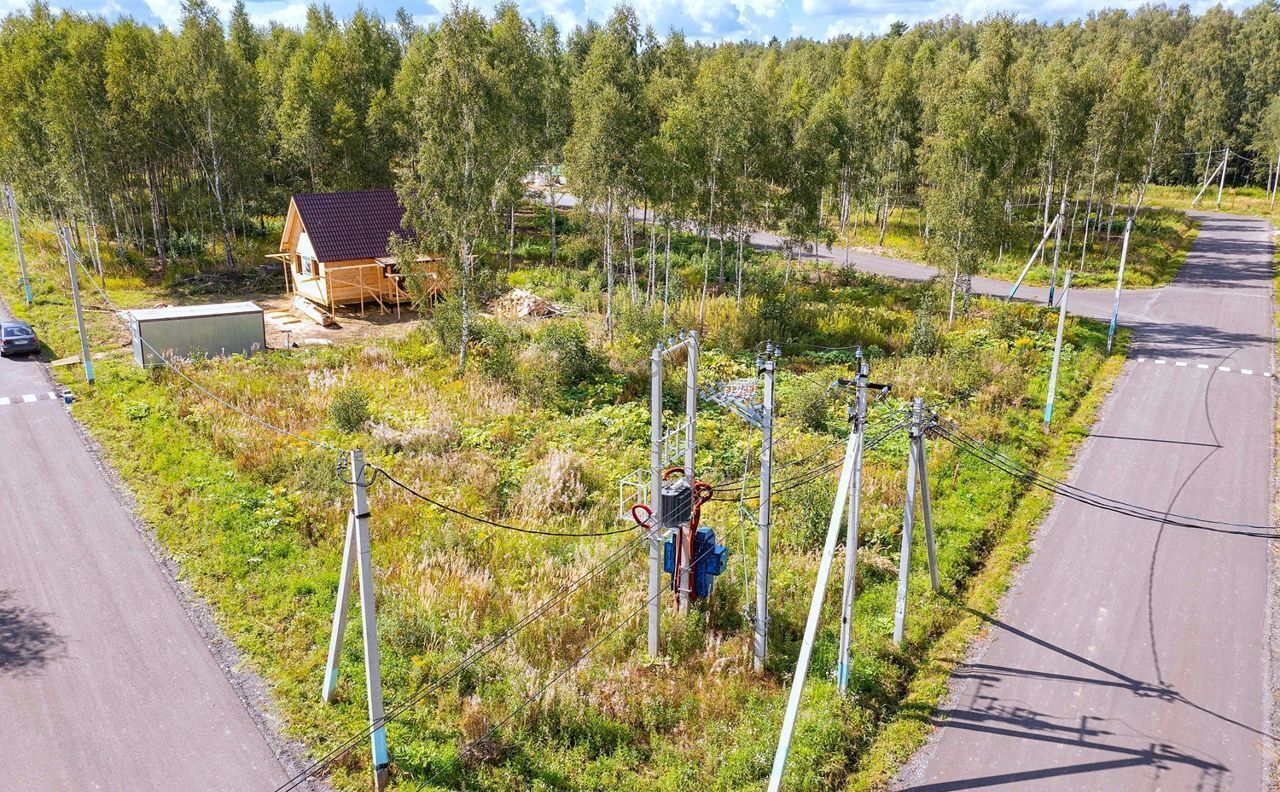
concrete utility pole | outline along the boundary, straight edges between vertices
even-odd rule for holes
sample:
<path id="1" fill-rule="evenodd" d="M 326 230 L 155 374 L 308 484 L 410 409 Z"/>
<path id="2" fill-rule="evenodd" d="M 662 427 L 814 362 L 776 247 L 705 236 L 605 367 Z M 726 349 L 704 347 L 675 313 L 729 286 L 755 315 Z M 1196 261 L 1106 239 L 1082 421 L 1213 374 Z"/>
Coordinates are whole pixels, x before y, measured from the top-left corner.
<path id="1" fill-rule="evenodd" d="M 34 302 L 27 270 L 19 222 L 19 216 L 15 197 L 11 186 L 5 185 L 4 190 L 14 234 L 16 250 L 21 272 L 21 284 L 23 288 L 26 303 L 29 307 Z"/>
<path id="2" fill-rule="evenodd" d="M 893 640 L 896 645 L 901 645 L 904 635 L 915 505 L 916 487 L 919 483 L 922 500 L 922 513 L 925 531 L 931 586 L 935 592 L 939 589 L 939 578 L 937 569 L 935 541 L 932 522 L 931 497 L 927 477 L 927 470 L 923 441 L 923 398 L 917 397 L 913 400 L 908 461 L 908 475 L 900 555 L 898 586 L 896 595 Z"/>
<path id="3" fill-rule="evenodd" d="M 796 668 L 794 673 L 781 732 L 773 761 L 768 792 L 778 792 L 784 774 L 801 698 L 815 640 L 845 503 L 850 489 L 856 446 L 857 433 L 851 430 L 847 441 L 845 454 L 811 602 Z"/>
<path id="4" fill-rule="evenodd" d="M 858 529 L 867 407 L 867 390 L 869 382 L 869 366 L 860 348 L 856 351 L 857 371 L 855 382 L 856 393 L 852 419 L 855 438 L 855 449 L 853 465 L 853 476 L 847 503 L 844 575 L 841 608 L 841 630 L 837 670 L 838 691 L 842 696 L 847 694 L 853 621 L 853 613 L 856 591 L 856 559 L 859 542 Z"/>
<path id="5" fill-rule="evenodd" d="M 764 380 L 764 390 L 761 414 L 762 447 L 761 456 L 761 472 L 757 543 L 756 602 L 753 668 L 757 672 L 763 672 L 766 652 L 769 617 L 768 603 L 770 556 L 773 423 L 775 406 L 775 379 L 776 353 L 771 344 L 766 347 L 765 359 L 757 363 Z"/>
<path id="6" fill-rule="evenodd" d="M 1275 211 L 1276 207 L 1276 193 L 1280 191 L 1280 150 L 1276 150 L 1276 178 L 1272 180 L 1271 189 L 1271 207 L 1266 211 Z"/>
<path id="7" fill-rule="evenodd" d="M 1192 200 L 1191 205 L 1194 208 L 1215 176 L 1221 172 L 1224 179 L 1225 175 L 1225 169 L 1227 161 L 1226 155 L 1220 164 L 1208 177 L 1197 194 Z M 1220 203 L 1220 195 L 1219 200 Z"/>
<path id="8" fill-rule="evenodd" d="M 663 469 L 663 443 L 664 437 L 662 405 L 662 391 L 663 345 L 659 341 L 651 355 L 651 442 L 650 465 L 650 507 L 651 533 L 649 539 L 648 620 L 648 652 L 651 657 L 659 657 L 659 634 L 661 615 L 660 590 L 663 561 L 663 551 L 660 527 L 665 524 L 662 503 Z"/>
<path id="9" fill-rule="evenodd" d="M 1220 209 L 1221 205 L 1227 167 L 1230 155 L 1229 147 L 1225 149 L 1223 161 L 1219 178 L 1219 182 L 1217 198 L 1215 209 Z"/>
<path id="10" fill-rule="evenodd" d="M 72 247 L 69 228 L 61 227 L 58 232 L 68 264 L 74 309 L 76 314 L 81 350 L 81 357 L 88 384 L 94 385 L 95 379 L 79 293 L 76 263 L 76 255 Z"/>
<path id="11" fill-rule="evenodd" d="M 684 474 L 691 487 L 696 479 L 695 472 L 696 438 L 696 417 L 699 394 L 698 389 L 698 367 L 699 345 L 697 332 L 690 330 L 686 336 L 688 354 L 686 392 L 686 438 Z M 681 552 L 676 555 L 680 560 L 677 597 L 678 609 L 681 613 L 687 612 L 693 594 L 693 559 L 691 553 Z M 693 548 L 693 537 L 687 535 L 693 529 L 689 523 L 683 521 L 678 528 L 677 547 Z"/>
<path id="12" fill-rule="evenodd" d="M 1055 221 L 1056 230 L 1055 235 L 1055 246 L 1048 295 L 1047 305 L 1052 306 L 1055 290 L 1055 286 L 1058 268 L 1063 226 L 1061 220 L 1065 215 L 1067 193 L 1064 188 L 1062 196 L 1059 212 Z"/>
<path id="13" fill-rule="evenodd" d="M 1126 222 L 1118 270 L 1117 281 L 1114 297 L 1112 314 L 1107 339 L 1107 352 L 1110 354 L 1117 323 L 1124 271 L 1132 226 L 1134 218 L 1130 217 Z"/>
<path id="14" fill-rule="evenodd" d="M 385 715 L 380 678 L 380 659 L 377 634 L 375 600 L 368 520 L 370 516 L 367 494 L 369 470 L 359 449 L 350 451 L 350 468 L 352 477 L 353 507 L 348 519 L 337 602 L 335 608 L 322 692 L 323 701 L 333 703 L 339 672 L 339 661 L 350 602 L 352 583 L 353 563 L 358 569 L 364 657 L 375 789 L 383 790 L 389 782 L 389 763 L 384 720 Z"/>
<path id="15" fill-rule="evenodd" d="M 1018 289 L 1046 243 L 1050 235 L 1061 221 L 1063 215 L 1059 214 L 1045 230 L 1042 238 L 1035 249 L 1032 253 L 1023 269 L 1013 285 L 1009 294 L 1006 299 L 1007 301 L 1013 299 Z"/>
<path id="16" fill-rule="evenodd" d="M 656 345 L 651 355 L 651 431 L 649 527 L 650 551 L 648 621 L 648 649 L 651 656 L 659 656 L 660 600 L 660 581 L 663 565 L 663 545 L 669 532 L 662 503 L 664 468 L 669 461 L 665 451 L 667 436 L 664 428 L 662 408 L 662 368 L 665 356 L 687 349 L 686 400 L 686 423 L 684 427 L 684 474 L 691 487 L 694 480 L 694 464 L 696 452 L 696 425 L 698 390 L 698 341 L 696 332 L 681 333 L 681 340 Z M 677 597 L 677 606 L 681 611 L 687 607 L 692 587 L 692 566 L 687 558 L 678 556 L 681 562 L 673 575 Z M 676 544 L 678 548 L 689 527 L 686 521 L 674 527 Z"/>
<path id="17" fill-rule="evenodd" d="M 1051 423 L 1061 352 L 1071 277 L 1071 270 L 1066 270 L 1056 336 L 1055 345 L 1043 422 L 1043 429 L 1047 432 Z"/>

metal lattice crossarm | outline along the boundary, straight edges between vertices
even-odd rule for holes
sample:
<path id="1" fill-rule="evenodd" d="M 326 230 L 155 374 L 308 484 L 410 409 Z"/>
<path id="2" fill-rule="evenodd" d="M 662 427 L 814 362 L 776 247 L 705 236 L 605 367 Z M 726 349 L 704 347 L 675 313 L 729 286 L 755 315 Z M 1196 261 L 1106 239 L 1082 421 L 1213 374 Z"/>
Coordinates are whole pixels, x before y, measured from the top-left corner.
<path id="1" fill-rule="evenodd" d="M 701 397 L 733 412 L 755 428 L 762 428 L 764 419 L 763 405 L 755 401 L 759 386 L 758 380 L 751 378 L 745 378 L 714 385 L 700 393 Z"/>

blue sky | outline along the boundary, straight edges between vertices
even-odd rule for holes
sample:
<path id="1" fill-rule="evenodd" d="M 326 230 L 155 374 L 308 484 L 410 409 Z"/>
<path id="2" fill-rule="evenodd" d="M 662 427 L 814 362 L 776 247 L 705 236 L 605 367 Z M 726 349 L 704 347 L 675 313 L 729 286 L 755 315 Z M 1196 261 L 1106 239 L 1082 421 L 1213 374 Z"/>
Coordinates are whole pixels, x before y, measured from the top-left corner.
<path id="1" fill-rule="evenodd" d="M 751 39 L 766 40 L 773 35 L 781 39 L 801 35 L 821 39 L 844 33 L 884 33 L 896 19 L 911 23 L 956 13 L 967 19 L 979 19 L 994 12 L 1013 12 L 1022 17 L 1049 21 L 1078 17 L 1099 8 L 1138 8 L 1143 0 L 1112 0 L 1108 3 L 1085 0 L 953 0 L 890 2 L 869 2 L 865 0 L 634 0 L 632 4 L 643 22 L 663 32 L 672 27 L 680 28 L 691 38 L 706 41 Z M 152 23 L 174 25 L 180 14 L 182 0 L 49 0 L 53 6 L 101 13 L 110 17 L 127 14 Z M 538 19 L 550 15 L 565 31 L 592 18 L 603 19 L 609 15 L 618 0 L 520 0 L 525 15 Z M 335 0 L 328 5 L 340 16 L 348 14 L 360 3 L 390 18 L 401 4 L 423 23 L 439 18 L 450 0 Z M 275 21 L 300 27 L 305 17 L 307 0 L 247 0 L 248 11 L 260 24 Z M 0 0 L 0 14 L 26 6 L 27 0 Z M 1240 10 L 1252 3 L 1240 0 L 1227 0 L 1223 4 Z M 1188 3 L 1198 13 L 1213 4 L 1204 0 Z M 471 0 L 484 11 L 492 8 L 495 0 Z M 218 8 L 229 8 L 232 0 L 213 0 Z"/>

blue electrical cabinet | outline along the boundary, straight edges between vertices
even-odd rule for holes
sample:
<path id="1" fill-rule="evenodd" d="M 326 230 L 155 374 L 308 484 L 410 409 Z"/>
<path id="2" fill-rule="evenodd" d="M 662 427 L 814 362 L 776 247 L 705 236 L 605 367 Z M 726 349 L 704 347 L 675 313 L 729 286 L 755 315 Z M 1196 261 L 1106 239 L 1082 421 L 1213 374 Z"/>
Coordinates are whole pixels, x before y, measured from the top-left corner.
<path id="1" fill-rule="evenodd" d="M 693 573 L 693 595 L 697 598 L 705 598 L 711 594 L 715 577 L 723 573 L 727 568 L 727 547 L 716 543 L 716 536 L 713 530 L 702 526 L 695 534 L 693 544 L 693 557 L 695 561 Z M 663 565 L 664 571 L 673 576 L 671 586 L 674 591 L 676 585 L 674 577 L 675 569 L 675 534 L 664 543 Z"/>

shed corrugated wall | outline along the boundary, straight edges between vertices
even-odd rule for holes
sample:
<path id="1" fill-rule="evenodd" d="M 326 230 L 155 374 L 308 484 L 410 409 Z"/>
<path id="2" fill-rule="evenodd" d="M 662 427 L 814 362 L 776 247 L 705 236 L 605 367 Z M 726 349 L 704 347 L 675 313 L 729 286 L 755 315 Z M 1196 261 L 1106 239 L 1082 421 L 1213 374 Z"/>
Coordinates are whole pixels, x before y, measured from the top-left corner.
<path id="1" fill-rule="evenodd" d="M 186 358 L 202 355 L 210 357 L 239 354 L 248 355 L 265 349 L 265 335 L 262 311 L 221 315 L 134 321 L 135 336 L 134 349 L 136 362 L 145 367 L 165 365 L 155 353 L 161 353 L 167 357 Z"/>

